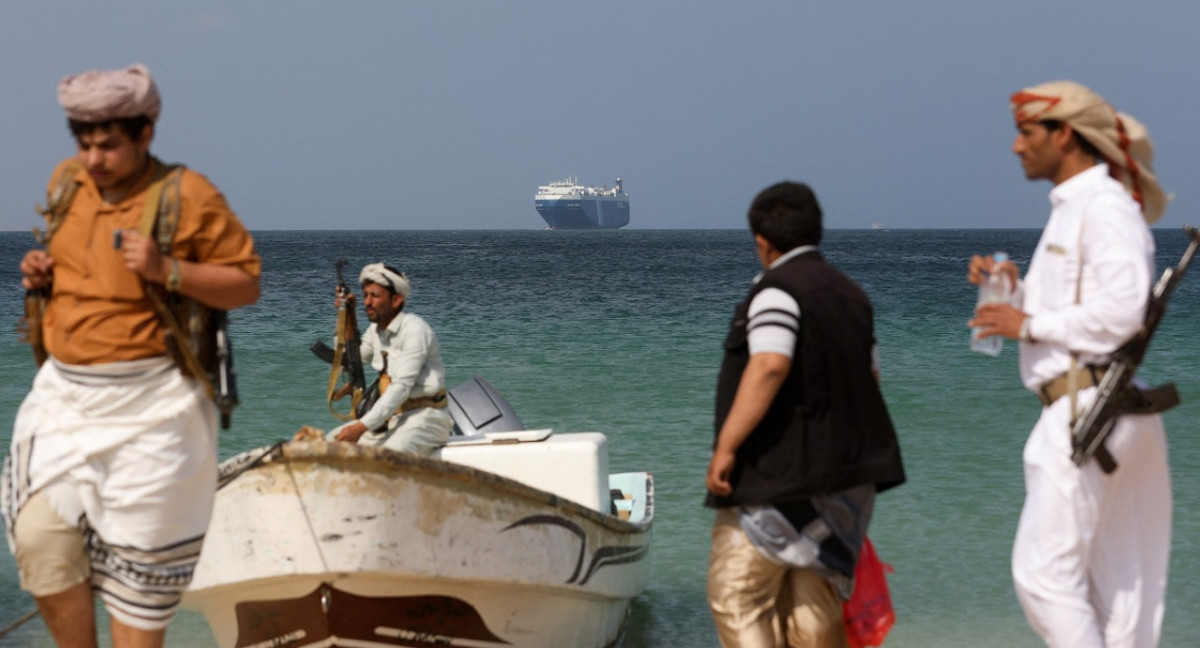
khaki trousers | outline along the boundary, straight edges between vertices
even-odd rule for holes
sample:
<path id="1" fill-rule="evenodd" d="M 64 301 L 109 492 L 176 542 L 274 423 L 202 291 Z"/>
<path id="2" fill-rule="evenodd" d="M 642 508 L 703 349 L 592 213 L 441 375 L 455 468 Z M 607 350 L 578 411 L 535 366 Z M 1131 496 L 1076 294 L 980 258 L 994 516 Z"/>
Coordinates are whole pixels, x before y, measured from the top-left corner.
<path id="1" fill-rule="evenodd" d="M 718 509 L 713 529 L 707 588 L 707 597 L 721 645 L 726 648 L 848 648 L 843 618 L 843 601 L 831 583 L 817 571 L 786 566 L 769 561 L 752 544 L 742 529 L 735 508 Z"/>

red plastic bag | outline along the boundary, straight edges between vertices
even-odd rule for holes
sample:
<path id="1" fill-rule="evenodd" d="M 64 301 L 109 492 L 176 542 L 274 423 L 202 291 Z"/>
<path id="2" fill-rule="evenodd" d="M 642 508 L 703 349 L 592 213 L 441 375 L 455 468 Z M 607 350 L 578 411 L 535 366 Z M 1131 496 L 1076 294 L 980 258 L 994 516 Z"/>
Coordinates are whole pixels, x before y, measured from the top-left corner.
<path id="1" fill-rule="evenodd" d="M 844 620 L 849 646 L 853 648 L 881 645 L 896 620 L 887 585 L 885 573 L 894 571 L 891 566 L 880 561 L 870 540 L 864 537 L 864 542 L 855 571 L 854 589 L 850 599 L 844 603 Z"/>

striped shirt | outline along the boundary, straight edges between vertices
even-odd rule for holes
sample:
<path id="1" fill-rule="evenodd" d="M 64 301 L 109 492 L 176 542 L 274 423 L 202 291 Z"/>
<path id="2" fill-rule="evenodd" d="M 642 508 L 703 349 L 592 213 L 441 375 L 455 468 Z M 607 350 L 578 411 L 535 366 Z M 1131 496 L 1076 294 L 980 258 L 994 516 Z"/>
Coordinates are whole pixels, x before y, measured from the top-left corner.
<path id="1" fill-rule="evenodd" d="M 777 288 L 766 288 L 759 292 L 750 303 L 748 314 L 747 334 L 750 355 L 761 353 L 776 353 L 790 358 L 794 357 L 800 324 L 801 311 L 798 302 L 784 290 Z M 769 268 L 774 268 L 804 253 L 817 250 L 816 245 L 808 245 L 795 248 L 782 255 L 771 264 Z M 872 346 L 872 370 L 879 370 L 878 346 Z M 755 278 L 755 284 L 762 278 L 761 274 Z"/>

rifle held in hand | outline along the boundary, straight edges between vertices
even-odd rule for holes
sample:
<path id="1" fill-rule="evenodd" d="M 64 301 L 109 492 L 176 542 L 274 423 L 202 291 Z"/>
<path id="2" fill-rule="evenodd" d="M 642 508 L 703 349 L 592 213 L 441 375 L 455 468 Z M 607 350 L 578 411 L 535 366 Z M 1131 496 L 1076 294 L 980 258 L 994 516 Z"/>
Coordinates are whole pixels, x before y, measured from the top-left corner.
<path id="1" fill-rule="evenodd" d="M 339 301 L 337 326 L 335 332 L 335 345 L 330 356 L 326 345 L 319 341 L 312 346 L 311 350 L 319 357 L 331 363 L 331 369 L 328 385 L 327 398 L 331 412 L 341 420 L 349 420 L 358 416 L 366 385 L 361 355 L 361 341 L 357 324 L 353 294 L 345 283 L 343 275 L 344 259 L 338 259 L 335 263 L 338 284 L 337 288 L 338 294 L 342 297 Z M 333 409 L 333 403 L 336 392 L 347 387 L 351 390 L 351 408 L 348 414 L 342 414 Z M 346 374 L 347 381 L 345 387 L 339 388 L 338 384 L 342 373 Z"/>

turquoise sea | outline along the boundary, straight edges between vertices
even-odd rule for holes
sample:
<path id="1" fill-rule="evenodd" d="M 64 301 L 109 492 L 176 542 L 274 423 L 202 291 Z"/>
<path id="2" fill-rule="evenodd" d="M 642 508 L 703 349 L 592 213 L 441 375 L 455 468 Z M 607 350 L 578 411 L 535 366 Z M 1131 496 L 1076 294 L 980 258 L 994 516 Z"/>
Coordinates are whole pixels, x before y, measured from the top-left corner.
<path id="1" fill-rule="evenodd" d="M 528 426 L 607 433 L 613 471 L 652 470 L 658 493 L 650 586 L 634 603 L 623 646 L 627 648 L 697 648 L 717 645 L 704 598 L 710 512 L 701 506 L 710 443 L 713 393 L 727 319 L 758 271 L 752 240 L 744 230 L 629 230 L 600 232 L 538 231 L 467 231 L 257 232 L 265 269 L 261 302 L 234 314 L 232 328 L 242 404 L 234 414 L 234 427 L 220 436 L 222 457 L 289 436 L 301 424 L 333 425 L 323 398 L 328 368 L 307 351 L 312 341 L 332 337 L 334 260 L 343 256 L 353 268 L 382 259 L 406 269 L 414 284 L 409 307 L 432 323 L 441 341 L 451 384 L 482 374 L 503 392 Z M 1026 624 L 1012 591 L 1009 573 L 1010 546 L 1023 494 L 1020 453 L 1039 406 L 1019 385 L 1012 343 L 997 359 L 968 352 L 966 322 L 974 305 L 974 289 L 965 282 L 966 260 L 974 253 L 1004 250 L 1026 265 L 1038 238 L 1037 230 L 833 230 L 822 245 L 829 259 L 861 284 L 875 302 L 884 394 L 898 429 L 910 482 L 880 497 L 870 533 L 882 558 L 896 568 L 889 581 L 898 620 L 885 645 L 904 648 L 1041 646 Z M 1150 382 L 1175 380 L 1185 402 L 1167 415 L 1175 500 L 1175 526 L 1163 646 L 1192 648 L 1200 643 L 1200 511 L 1200 350 L 1195 343 L 1200 311 L 1200 277 L 1189 277 L 1178 291 L 1141 374 Z M 0 450 L 6 453 L 11 421 L 35 371 L 31 355 L 12 332 L 21 304 L 17 262 L 30 243 L 27 233 L 0 233 L 0 358 L 7 378 L 0 385 Z M 0 630 L 34 607 L 19 587 L 10 553 L 0 550 Z M 168 633 L 168 646 L 212 647 L 203 618 L 184 612 Z M 0 641 L 0 645 L 30 648 L 54 645 L 36 618 Z M 1182 232 L 1158 229 L 1159 270 L 1177 262 L 1186 242 Z"/>

